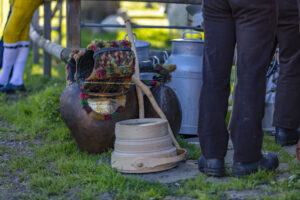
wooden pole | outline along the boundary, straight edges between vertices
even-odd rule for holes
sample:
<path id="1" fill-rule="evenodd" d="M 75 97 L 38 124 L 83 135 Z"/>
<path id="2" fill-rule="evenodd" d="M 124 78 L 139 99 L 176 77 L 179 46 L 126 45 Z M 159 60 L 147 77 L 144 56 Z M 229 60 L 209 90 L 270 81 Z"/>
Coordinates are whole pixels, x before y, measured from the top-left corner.
<path id="1" fill-rule="evenodd" d="M 41 48 L 46 52 L 53 56 L 54 56 L 59 59 L 65 61 L 63 62 L 67 62 L 70 52 L 71 54 L 72 49 L 66 48 L 61 46 L 61 45 L 54 43 L 53 43 L 50 41 L 40 37 L 40 36 L 35 30 L 33 26 L 32 27 L 31 25 L 29 34 L 30 38 L 34 44 L 35 44 L 40 48 Z"/>
<path id="2" fill-rule="evenodd" d="M 44 4 L 44 38 L 50 40 L 51 42 L 51 2 L 47 2 L 47 0 Z M 45 76 L 51 77 L 51 55 L 44 51 L 43 57 L 43 61 L 44 75 Z"/>
<path id="3" fill-rule="evenodd" d="M 135 76 L 132 77 L 132 82 L 136 84 L 135 85 L 143 91 L 149 100 L 152 105 L 154 109 L 161 118 L 166 119 L 167 119 L 165 115 L 161 109 L 160 108 L 152 94 L 152 93 L 148 87 Z M 173 143 L 177 149 L 181 149 L 181 148 L 175 137 L 171 128 L 168 122 L 168 130 L 170 135 L 173 142 Z"/>
<path id="4" fill-rule="evenodd" d="M 80 48 L 81 46 L 81 29 L 80 25 L 81 7 L 81 1 L 79 0 L 67 0 L 67 47 L 70 48 Z"/>
<path id="5" fill-rule="evenodd" d="M 39 7 L 35 12 L 33 16 L 32 23 L 35 29 L 38 33 L 40 33 L 39 20 Z M 35 43 L 33 43 L 33 62 L 34 64 L 38 64 L 39 62 L 39 46 Z"/>
<path id="6" fill-rule="evenodd" d="M 135 42 L 133 36 L 130 19 L 126 19 L 125 22 L 129 40 L 131 42 L 132 46 L 132 50 L 134 51 L 135 57 L 135 72 L 134 76 L 135 76 L 137 80 L 140 80 L 140 73 L 139 64 L 138 55 L 136 49 Z M 139 108 L 139 118 L 143 118 L 145 117 L 144 110 L 144 103 L 142 91 L 139 87 L 136 87 L 138 100 Z"/>
<path id="7" fill-rule="evenodd" d="M 58 44 L 61 44 L 62 42 L 62 22 L 63 18 L 62 13 L 63 15 L 63 11 L 62 7 L 63 9 L 63 4 L 62 0 L 61 0 L 58 2 L 60 7 L 59 10 L 59 31 L 58 29 L 59 35 Z"/>

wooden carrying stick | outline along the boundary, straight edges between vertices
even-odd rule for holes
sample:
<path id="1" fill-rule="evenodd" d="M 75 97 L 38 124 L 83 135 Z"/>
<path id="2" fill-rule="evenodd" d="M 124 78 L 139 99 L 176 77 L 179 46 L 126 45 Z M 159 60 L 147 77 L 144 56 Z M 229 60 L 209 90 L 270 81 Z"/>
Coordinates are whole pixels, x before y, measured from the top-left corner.
<path id="1" fill-rule="evenodd" d="M 132 82 L 139 88 L 143 91 L 148 98 L 154 109 L 161 118 L 166 119 L 167 119 L 165 115 L 157 103 L 155 99 L 152 94 L 152 93 L 148 87 L 135 76 L 132 77 Z M 169 124 L 168 122 L 168 130 L 173 142 L 173 143 L 177 149 L 181 149 L 181 148 L 177 141 Z"/>
<path id="2" fill-rule="evenodd" d="M 131 25 L 130 19 L 126 19 L 125 22 L 129 40 L 132 44 L 132 48 L 135 54 L 135 73 L 132 78 L 133 83 L 135 83 L 137 89 L 137 93 L 139 105 L 139 116 L 140 118 L 144 118 L 144 104 L 142 90 L 148 98 L 154 109 L 162 119 L 167 119 L 165 115 L 157 103 L 150 90 L 144 83 L 140 81 L 140 74 L 138 57 L 134 41 Z M 168 122 L 168 130 L 173 142 L 173 143 L 177 149 L 181 149 L 181 148 L 177 141 L 169 124 Z"/>
<path id="3" fill-rule="evenodd" d="M 135 57 L 135 74 L 134 74 L 137 79 L 140 80 L 140 71 L 139 66 L 138 55 L 136 49 L 135 42 L 133 36 L 131 24 L 130 19 L 127 19 L 125 20 L 126 28 L 129 40 L 130 41 L 132 46 L 132 50 L 134 51 Z M 144 103 L 142 91 L 139 87 L 136 87 L 138 100 L 139 110 L 139 118 L 143 118 L 145 117 L 144 110 Z"/>

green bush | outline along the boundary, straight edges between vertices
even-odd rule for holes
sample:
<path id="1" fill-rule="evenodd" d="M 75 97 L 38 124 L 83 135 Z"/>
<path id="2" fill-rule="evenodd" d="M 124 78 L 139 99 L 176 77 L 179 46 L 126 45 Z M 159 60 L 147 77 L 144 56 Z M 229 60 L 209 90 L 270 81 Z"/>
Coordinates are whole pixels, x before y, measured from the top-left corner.
<path id="1" fill-rule="evenodd" d="M 52 87 L 45 91 L 43 98 L 42 96 L 40 107 L 41 105 L 41 112 L 42 112 L 44 117 L 51 122 L 55 123 L 63 121 L 62 120 L 60 112 L 60 97 L 62 88 L 60 87 Z"/>

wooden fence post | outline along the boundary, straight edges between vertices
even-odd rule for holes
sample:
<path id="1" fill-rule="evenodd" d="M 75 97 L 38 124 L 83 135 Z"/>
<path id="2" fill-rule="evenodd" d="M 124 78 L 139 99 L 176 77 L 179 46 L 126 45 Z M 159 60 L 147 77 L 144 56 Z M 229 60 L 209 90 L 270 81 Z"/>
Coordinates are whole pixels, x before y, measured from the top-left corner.
<path id="1" fill-rule="evenodd" d="M 39 7 L 35 12 L 33 16 L 32 23 L 35 29 L 38 33 L 40 33 L 39 18 Z M 33 62 L 34 64 L 38 64 L 39 62 L 39 46 L 37 44 L 33 43 Z"/>
<path id="2" fill-rule="evenodd" d="M 67 47 L 70 48 L 80 48 L 81 46 L 81 28 L 80 24 L 81 6 L 81 1 L 79 0 L 67 0 Z"/>
<path id="3" fill-rule="evenodd" d="M 51 6 L 51 2 L 47 2 L 47 0 L 44 4 L 44 38 L 49 40 L 51 41 Z M 44 51 L 43 57 L 43 61 L 44 75 L 50 77 L 51 77 L 51 55 L 47 53 Z"/>
<path id="4" fill-rule="evenodd" d="M 62 40 L 62 28 L 63 12 L 63 8 L 62 10 L 63 6 L 63 0 L 61 0 L 57 3 L 59 3 L 59 28 L 58 33 L 59 31 L 59 36 L 58 43 L 61 44 Z"/>

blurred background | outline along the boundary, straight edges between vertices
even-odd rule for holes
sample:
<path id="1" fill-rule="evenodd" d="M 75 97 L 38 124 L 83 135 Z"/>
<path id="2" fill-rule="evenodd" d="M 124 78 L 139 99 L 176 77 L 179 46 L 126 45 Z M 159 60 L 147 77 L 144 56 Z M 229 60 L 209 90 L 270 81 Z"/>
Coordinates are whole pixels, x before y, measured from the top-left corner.
<path id="1" fill-rule="evenodd" d="M 193 24 L 192 16 L 188 14 L 186 7 L 189 5 L 179 4 L 153 3 L 140 2 L 112 1 L 83 0 L 81 3 L 81 22 L 86 23 L 120 24 L 124 24 L 124 18 L 129 16 L 134 24 L 143 25 L 157 25 L 190 26 Z M 143 28 L 132 30 L 136 33 L 139 40 L 146 40 L 151 42 L 151 49 L 165 49 L 170 48 L 170 40 L 173 38 L 180 37 L 183 30 L 165 29 L 148 29 Z M 96 38 L 107 39 L 123 39 L 125 34 L 125 30 L 118 28 L 82 28 L 82 47 L 85 47 L 92 40 Z M 52 27 L 52 31 L 51 35 L 52 41 L 61 43 L 64 46 L 66 46 L 66 2 L 62 0 L 62 5 L 61 10 L 56 11 L 51 21 Z M 2 36 L 3 31 L 9 10 L 9 0 L 0 0 L 0 36 Z M 39 11 L 39 24 L 42 30 L 43 24 L 43 6 L 40 6 Z M 51 5 L 53 12 L 56 8 L 56 1 L 53 1 Z M 60 26 L 61 33 L 58 32 L 57 26 Z"/>

